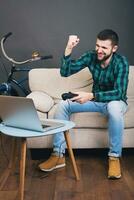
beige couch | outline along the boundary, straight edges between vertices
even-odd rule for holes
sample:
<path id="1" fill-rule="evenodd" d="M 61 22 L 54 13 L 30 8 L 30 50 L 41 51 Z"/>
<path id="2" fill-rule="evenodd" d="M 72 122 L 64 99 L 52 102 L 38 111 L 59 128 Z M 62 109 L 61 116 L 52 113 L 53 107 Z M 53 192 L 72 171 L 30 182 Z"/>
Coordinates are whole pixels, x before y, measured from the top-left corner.
<path id="1" fill-rule="evenodd" d="M 31 92 L 27 97 L 33 99 L 40 118 L 42 119 L 49 118 L 53 118 L 53 115 L 58 102 L 60 101 L 62 93 L 70 91 L 91 91 L 92 83 L 92 78 L 90 73 L 88 69 L 86 68 L 78 73 L 69 77 L 61 77 L 59 69 L 55 68 L 56 69 L 42 69 L 34 69 L 29 72 L 29 85 Z M 76 125 L 74 129 L 70 130 L 72 141 L 72 148 L 103 148 L 108 146 L 107 129 L 107 118 L 99 113 L 90 113 L 79 113 L 71 115 L 71 120 L 75 122 Z M 128 111 L 125 115 L 125 131 L 123 139 L 123 147 L 134 147 L 134 67 L 130 66 L 129 80 L 128 95 L 128 102 L 129 106 Z M 31 148 L 47 148 L 52 147 L 52 135 L 47 137 L 31 138 L 28 139 L 28 146 Z"/>

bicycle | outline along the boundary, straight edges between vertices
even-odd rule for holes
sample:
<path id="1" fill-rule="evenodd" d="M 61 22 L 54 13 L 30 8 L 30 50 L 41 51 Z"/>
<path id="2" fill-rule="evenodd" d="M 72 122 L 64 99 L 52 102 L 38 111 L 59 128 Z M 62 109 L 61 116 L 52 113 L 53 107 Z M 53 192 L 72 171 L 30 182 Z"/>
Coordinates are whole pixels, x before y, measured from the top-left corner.
<path id="1" fill-rule="evenodd" d="M 24 82 L 28 79 L 26 78 L 24 78 L 20 80 L 19 81 L 14 78 L 14 73 L 19 72 L 23 72 L 31 70 L 31 67 L 26 66 L 25 68 L 24 66 L 18 67 L 18 65 L 22 65 L 36 61 L 50 59 L 54 56 L 50 55 L 44 56 L 40 56 L 38 52 L 36 51 L 33 52 L 31 58 L 23 61 L 17 61 L 14 59 L 8 56 L 5 50 L 4 44 L 8 37 L 10 37 L 12 34 L 12 32 L 10 32 L 8 33 L 2 37 L 0 43 L 2 52 L 4 57 L 10 62 L 11 66 L 10 72 L 7 75 L 7 81 L 0 84 L 0 95 L 21 96 L 19 95 L 18 89 L 22 92 L 24 96 L 28 95 L 29 91 L 23 86 Z M 5 69 L 6 71 L 6 68 Z"/>

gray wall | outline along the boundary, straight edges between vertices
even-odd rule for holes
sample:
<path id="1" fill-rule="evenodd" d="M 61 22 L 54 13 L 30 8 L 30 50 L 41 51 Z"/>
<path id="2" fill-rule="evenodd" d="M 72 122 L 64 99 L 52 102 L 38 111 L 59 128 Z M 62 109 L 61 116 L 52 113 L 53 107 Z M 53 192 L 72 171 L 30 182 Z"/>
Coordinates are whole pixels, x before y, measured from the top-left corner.
<path id="1" fill-rule="evenodd" d="M 80 42 L 79 46 L 75 49 L 74 53 L 74 57 L 78 56 L 86 50 L 94 48 L 96 38 L 96 34 L 101 30 L 105 28 L 109 28 L 113 29 L 118 32 L 120 39 L 120 45 L 119 52 L 124 55 L 128 58 L 130 64 L 134 64 L 133 47 L 134 26 L 133 25 L 134 14 L 133 10 L 134 6 L 134 0 L 63 0 L 0 0 L 0 37 L 9 32 L 13 32 L 13 35 L 7 40 L 6 47 L 10 56 L 14 57 L 17 59 L 22 60 L 30 57 L 32 51 L 37 50 L 43 55 L 52 54 L 54 56 L 52 60 L 44 61 L 40 61 L 33 64 L 34 67 L 60 67 L 60 57 L 62 56 L 67 40 L 69 34 L 77 34 L 80 38 Z M 2 65 L 0 61 L 0 81 L 2 81 L 6 78 L 4 72 L 3 74 Z M 9 66 L 5 59 L 4 62 L 8 70 Z"/>

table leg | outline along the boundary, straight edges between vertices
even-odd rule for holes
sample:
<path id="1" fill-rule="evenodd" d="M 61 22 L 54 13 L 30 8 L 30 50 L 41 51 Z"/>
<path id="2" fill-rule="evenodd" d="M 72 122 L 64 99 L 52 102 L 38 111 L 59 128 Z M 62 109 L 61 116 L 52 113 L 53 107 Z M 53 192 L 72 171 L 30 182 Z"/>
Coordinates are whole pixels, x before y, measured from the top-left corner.
<path id="1" fill-rule="evenodd" d="M 26 138 L 21 138 L 21 151 L 20 166 L 20 179 L 19 192 L 19 196 L 20 200 L 23 200 L 24 198 L 24 187 L 25 175 L 26 161 Z"/>
<path id="2" fill-rule="evenodd" d="M 7 167 L 0 178 L 0 189 L 1 191 L 6 182 L 9 176 L 13 170 L 14 167 L 16 162 L 15 163 L 16 159 L 17 147 L 17 139 L 16 138 L 12 138 L 12 139 L 11 154 L 8 166 Z"/>
<path id="3" fill-rule="evenodd" d="M 71 147 L 71 141 L 69 131 L 65 131 L 64 134 L 67 146 L 69 152 L 69 156 L 70 156 L 73 168 L 76 178 L 77 181 L 80 180 L 80 179 L 77 167 L 75 159 L 72 148 Z"/>

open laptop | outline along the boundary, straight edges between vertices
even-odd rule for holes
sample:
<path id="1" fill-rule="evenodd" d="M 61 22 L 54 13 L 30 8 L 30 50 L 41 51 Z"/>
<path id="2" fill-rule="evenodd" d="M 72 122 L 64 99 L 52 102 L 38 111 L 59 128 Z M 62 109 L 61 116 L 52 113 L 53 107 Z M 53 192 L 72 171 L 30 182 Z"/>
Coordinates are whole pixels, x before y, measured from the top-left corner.
<path id="1" fill-rule="evenodd" d="M 65 125 L 62 123 L 51 121 L 43 121 L 43 126 L 41 123 L 36 110 L 32 99 L 24 97 L 20 97 L 6 96 L 0 95 L 0 117 L 4 126 L 11 127 L 28 130 L 40 132 L 43 132 L 51 130 L 57 128 L 62 127 Z"/>

